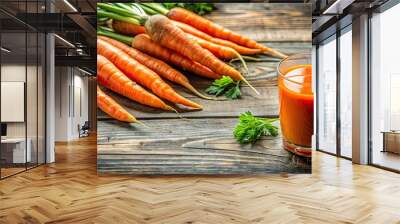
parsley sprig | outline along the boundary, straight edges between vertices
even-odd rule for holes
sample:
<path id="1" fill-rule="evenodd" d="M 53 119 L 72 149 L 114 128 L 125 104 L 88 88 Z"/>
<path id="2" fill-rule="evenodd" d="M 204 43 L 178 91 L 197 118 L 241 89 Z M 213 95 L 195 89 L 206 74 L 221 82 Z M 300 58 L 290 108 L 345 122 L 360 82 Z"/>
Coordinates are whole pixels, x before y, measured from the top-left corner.
<path id="1" fill-rule="evenodd" d="M 214 10 L 215 8 L 214 4 L 212 3 L 163 3 L 164 6 L 169 9 L 176 7 L 181 7 L 187 9 L 196 13 L 200 15 L 203 15 L 208 13 Z"/>
<path id="2" fill-rule="evenodd" d="M 233 132 L 234 136 L 239 143 L 244 144 L 249 143 L 253 143 L 263 136 L 269 135 L 272 136 L 278 136 L 278 127 L 272 124 L 274 122 L 280 119 L 257 118 L 253 116 L 252 112 L 246 112 L 241 114 L 239 118 L 239 124 L 235 128 Z"/>
<path id="3" fill-rule="evenodd" d="M 231 99 L 236 99 L 241 97 L 240 85 L 240 81 L 234 81 L 231 77 L 227 76 L 223 76 L 223 77 L 214 81 L 210 87 L 206 89 L 207 93 L 212 95 L 219 96 L 223 95 L 228 98 Z"/>

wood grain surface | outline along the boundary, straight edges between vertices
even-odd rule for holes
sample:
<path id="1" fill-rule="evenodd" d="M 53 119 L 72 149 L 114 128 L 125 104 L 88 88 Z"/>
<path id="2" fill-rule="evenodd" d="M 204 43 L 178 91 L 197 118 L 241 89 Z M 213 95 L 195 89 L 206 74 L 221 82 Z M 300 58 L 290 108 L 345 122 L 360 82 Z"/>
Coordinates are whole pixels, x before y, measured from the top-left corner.
<path id="1" fill-rule="evenodd" d="M 179 106 L 179 111 L 184 119 L 180 118 L 176 113 L 159 111 L 133 102 L 119 95 L 105 90 L 148 127 L 137 124 L 123 124 L 110 118 L 102 112 L 98 112 L 98 171 L 102 173 L 110 172 L 128 174 L 235 174 L 280 172 L 299 173 L 310 173 L 311 160 L 296 156 L 284 150 L 281 144 L 281 137 L 267 137 L 253 145 L 239 145 L 233 138 L 232 131 L 238 121 L 237 117 L 243 112 L 250 111 L 256 116 L 267 117 L 279 117 L 279 108 L 276 67 L 279 61 L 263 55 L 260 62 L 248 62 L 249 72 L 246 77 L 257 89 L 261 94 L 257 95 L 247 86 L 242 86 L 243 97 L 239 100 L 213 101 L 200 99 L 179 86 L 170 83 L 180 94 L 204 106 L 203 111 L 191 111 Z M 308 8 L 300 7 L 296 4 L 290 7 L 279 4 L 267 4 L 263 3 L 251 4 L 217 4 L 218 9 L 207 17 L 212 20 L 222 25 L 290 55 L 311 50 L 311 19 Z M 202 92 L 210 85 L 212 81 L 187 74 L 192 84 Z M 242 69 L 239 64 L 235 63 L 237 69 Z"/>

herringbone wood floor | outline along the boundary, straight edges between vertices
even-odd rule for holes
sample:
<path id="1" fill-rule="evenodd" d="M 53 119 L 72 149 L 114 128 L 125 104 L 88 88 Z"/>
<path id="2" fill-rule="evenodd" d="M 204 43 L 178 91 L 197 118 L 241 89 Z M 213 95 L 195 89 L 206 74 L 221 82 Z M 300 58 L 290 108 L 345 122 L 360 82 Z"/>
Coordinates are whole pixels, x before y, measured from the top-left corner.
<path id="1" fill-rule="evenodd" d="M 164 223 L 172 224 L 187 223 L 350 223 L 400 223 L 400 175 L 367 166 L 353 165 L 348 161 L 317 152 L 313 156 L 313 175 L 276 175 L 232 177 L 139 177 L 117 176 L 97 176 L 96 171 L 96 142 L 93 137 L 82 141 L 57 145 L 57 163 L 43 166 L 19 175 L 0 181 L 0 223 Z"/>

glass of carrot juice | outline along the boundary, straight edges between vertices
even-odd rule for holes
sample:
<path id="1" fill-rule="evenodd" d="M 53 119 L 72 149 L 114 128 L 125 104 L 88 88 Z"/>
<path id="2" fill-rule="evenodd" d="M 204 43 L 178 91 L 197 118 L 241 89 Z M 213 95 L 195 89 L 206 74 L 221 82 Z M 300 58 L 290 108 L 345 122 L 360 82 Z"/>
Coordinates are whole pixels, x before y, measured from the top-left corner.
<path id="1" fill-rule="evenodd" d="M 283 147 L 287 150 L 298 155 L 307 157 L 311 156 L 311 146 L 313 131 L 313 116 L 314 98 L 312 90 L 312 76 L 311 55 L 306 53 L 289 56 L 281 61 L 278 66 L 278 81 L 280 110 L 280 121 L 283 138 Z"/>

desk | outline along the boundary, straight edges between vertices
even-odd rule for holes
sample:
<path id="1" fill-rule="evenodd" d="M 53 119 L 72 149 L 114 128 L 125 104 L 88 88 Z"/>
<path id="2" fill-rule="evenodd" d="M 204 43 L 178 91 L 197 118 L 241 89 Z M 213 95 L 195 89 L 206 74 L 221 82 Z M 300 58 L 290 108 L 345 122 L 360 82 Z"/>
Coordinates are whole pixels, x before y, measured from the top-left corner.
<path id="1" fill-rule="evenodd" d="M 398 154 L 400 154 L 400 132 L 398 131 L 386 131 L 381 133 L 383 133 L 383 152 L 390 152 Z"/>
<path id="2" fill-rule="evenodd" d="M 27 138 L 26 142 L 28 143 L 26 149 L 26 153 L 25 150 L 25 138 L 13 138 L 9 137 L 3 138 L 3 136 L 1 140 L 2 154 L 2 159 L 5 158 L 7 163 L 21 163 L 30 162 L 31 160 L 31 145 L 32 143 L 30 138 Z"/>

